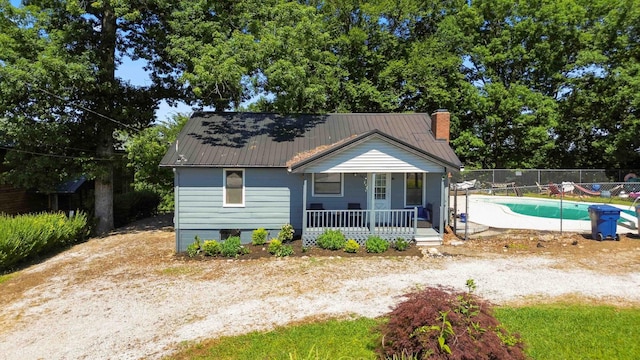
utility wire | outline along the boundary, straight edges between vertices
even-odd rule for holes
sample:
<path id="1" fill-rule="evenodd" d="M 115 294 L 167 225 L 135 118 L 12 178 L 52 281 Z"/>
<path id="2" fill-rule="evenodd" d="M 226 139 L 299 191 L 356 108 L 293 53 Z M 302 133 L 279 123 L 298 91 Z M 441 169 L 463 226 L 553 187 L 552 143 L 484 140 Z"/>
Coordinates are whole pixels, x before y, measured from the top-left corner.
<path id="1" fill-rule="evenodd" d="M 94 114 L 107 120 L 132 130 L 136 132 L 140 132 L 140 130 L 136 128 L 129 125 L 125 124 L 110 117 L 97 112 L 86 107 L 82 105 L 78 104 L 71 100 L 65 99 L 62 97 L 32 84 L 33 83 L 26 82 L 26 84 L 34 88 L 39 91 L 56 98 L 69 104 L 73 106 Z"/>
<path id="2" fill-rule="evenodd" d="M 0 146 L 0 149 L 4 149 L 9 151 L 13 151 L 23 153 L 35 155 L 53 157 L 58 158 L 71 159 L 75 160 L 80 159 L 86 160 L 88 159 L 98 161 L 111 161 L 111 159 L 103 158 L 80 157 L 78 156 L 71 156 L 55 154 L 50 154 L 31 151 L 21 150 L 15 149 L 10 147 Z"/>

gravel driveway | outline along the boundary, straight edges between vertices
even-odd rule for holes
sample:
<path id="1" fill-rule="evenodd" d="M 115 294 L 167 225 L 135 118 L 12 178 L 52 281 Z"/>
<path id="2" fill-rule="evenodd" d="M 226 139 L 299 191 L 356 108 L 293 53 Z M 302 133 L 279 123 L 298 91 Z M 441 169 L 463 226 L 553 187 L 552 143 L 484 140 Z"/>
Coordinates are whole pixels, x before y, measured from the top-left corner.
<path id="1" fill-rule="evenodd" d="M 478 294 L 497 304 L 515 304 L 569 296 L 592 299 L 601 303 L 640 305 L 640 271 L 595 271 L 584 266 L 567 264 L 563 259 L 547 255 L 521 255 L 364 258 L 347 259 L 342 257 L 282 259 L 191 261 L 173 255 L 174 234 L 170 229 L 146 230 L 138 228 L 87 242 L 22 271 L 0 285 L 0 359 L 155 359 L 171 354 L 183 342 L 266 329 L 301 319 L 351 315 L 373 317 L 384 314 L 408 292 L 417 288 L 437 284 L 463 288 L 466 279 L 473 278 L 478 285 Z M 638 247 L 632 255 L 636 265 L 640 254 Z"/>

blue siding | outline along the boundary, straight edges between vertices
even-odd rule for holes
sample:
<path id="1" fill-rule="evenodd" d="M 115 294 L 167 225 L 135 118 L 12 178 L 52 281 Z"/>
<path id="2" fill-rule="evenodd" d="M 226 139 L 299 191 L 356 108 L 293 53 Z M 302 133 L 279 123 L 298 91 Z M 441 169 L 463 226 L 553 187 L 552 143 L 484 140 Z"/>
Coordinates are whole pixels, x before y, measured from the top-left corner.
<path id="1" fill-rule="evenodd" d="M 183 251 L 187 245 L 193 242 L 195 235 L 199 235 L 202 239 L 220 239 L 220 229 L 240 229 L 242 241 L 246 243 L 250 242 L 252 231 L 261 227 L 270 231 L 270 236 L 276 236 L 281 226 L 290 222 L 298 232 L 302 225 L 302 195 L 303 179 L 301 175 L 288 173 L 285 169 L 245 168 L 245 207 L 223 207 L 223 168 L 178 168 L 176 176 L 177 193 L 176 216 L 177 220 L 176 233 L 176 246 L 178 251 Z"/>

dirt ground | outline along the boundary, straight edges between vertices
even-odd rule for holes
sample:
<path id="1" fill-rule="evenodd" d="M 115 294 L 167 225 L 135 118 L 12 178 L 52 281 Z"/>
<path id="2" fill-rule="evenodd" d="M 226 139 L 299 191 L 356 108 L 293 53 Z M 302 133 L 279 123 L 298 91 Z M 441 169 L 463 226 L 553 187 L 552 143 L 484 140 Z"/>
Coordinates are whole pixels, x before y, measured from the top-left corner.
<path id="1" fill-rule="evenodd" d="M 338 258 L 397 257 L 453 257 L 488 258 L 539 255 L 558 257 L 566 260 L 563 265 L 613 273 L 626 273 L 640 270 L 640 236 L 632 233 L 620 234 L 620 241 L 607 240 L 603 241 L 592 240 L 589 234 L 584 234 L 515 230 L 491 230 L 486 232 L 477 234 L 465 241 L 450 233 L 445 234 L 444 244 L 434 248 L 438 251 L 429 252 L 427 248 L 412 246 L 406 251 L 389 250 L 381 254 L 367 253 L 363 246 L 355 254 L 342 251 L 325 250 L 315 247 L 304 250 L 300 239 L 289 243 L 294 249 L 293 257 L 321 258 L 326 257 Z M 183 254 L 176 254 L 174 250 L 172 219 L 171 214 L 142 220 L 114 232 L 109 236 L 139 237 L 124 248 L 121 242 L 101 242 L 99 238 L 80 245 L 87 254 L 100 253 L 104 261 L 96 260 L 90 256 L 87 261 L 91 260 L 99 265 L 81 269 L 75 276 L 76 280 L 91 279 L 108 270 L 126 265 L 130 268 L 144 269 L 160 265 L 205 261 L 245 261 L 275 257 L 268 253 L 266 245 L 262 246 L 247 245 L 250 252 L 236 260 L 200 256 L 192 259 Z M 9 302 L 20 297 L 23 292 L 49 279 L 49 274 L 62 270 L 67 264 L 63 261 L 56 261 L 48 266 L 48 271 L 24 277 L 18 282 L 9 281 L 0 293 L 0 304 Z M 117 261 L 111 261 L 110 255 L 117 255 Z M 131 277 L 139 274 L 129 273 Z"/>
<path id="2" fill-rule="evenodd" d="M 566 258 L 566 264 L 592 270 L 604 270 L 614 273 L 624 273 L 640 269 L 640 236 L 632 233 L 620 234 L 620 241 L 609 240 L 599 241 L 591 239 L 591 234 L 562 233 L 539 231 L 491 229 L 485 232 L 474 235 L 465 241 L 449 232 L 445 234 L 444 245 L 436 247 L 440 255 L 449 256 L 459 256 L 479 258 L 485 257 L 541 255 Z M 367 253 L 363 246 L 355 254 L 342 251 L 325 250 L 314 246 L 304 250 L 300 239 L 287 243 L 293 247 L 295 253 L 290 257 L 339 257 L 343 258 L 439 256 L 435 253 L 429 253 L 427 249 L 414 246 L 405 251 L 398 251 L 391 248 L 383 254 Z M 244 260 L 274 257 L 267 250 L 267 245 L 259 246 L 247 245 L 250 254 L 242 255 L 239 259 Z M 228 259 L 199 256 L 192 260 L 183 255 L 177 255 L 184 260 L 199 261 L 223 261 Z"/>
<path id="3" fill-rule="evenodd" d="M 615 273 L 626 273 L 640 270 L 640 235 L 631 233 L 620 234 L 620 241 L 609 240 L 601 241 L 593 240 L 589 234 L 564 233 L 537 231 L 513 230 L 492 230 L 477 234 L 467 241 L 463 241 L 452 235 L 445 236 L 444 245 L 438 248 L 442 253 L 454 255 L 472 257 L 482 257 L 542 255 L 565 259 L 564 264 L 574 267 L 578 266 L 585 269 Z"/>
<path id="4" fill-rule="evenodd" d="M 586 234 L 564 234 L 523 231 L 494 231 L 478 234 L 465 242 L 447 233 L 444 244 L 434 249 L 412 248 L 405 252 L 389 251 L 383 254 L 369 254 L 361 250 L 356 254 L 313 248 L 303 253 L 300 240 L 292 242 L 296 254 L 290 258 L 275 258 L 263 247 L 249 246 L 251 253 L 238 259 L 206 258 L 192 259 L 174 252 L 175 236 L 170 215 L 147 219 L 101 238 L 95 238 L 55 255 L 40 260 L 4 277 L 0 290 L 0 358 L 113 359 L 161 358 L 175 350 L 184 342 L 267 329 L 308 318 L 350 314 L 373 317 L 383 314 L 413 287 L 431 285 L 462 286 L 468 278 L 477 279 L 479 295 L 506 305 L 565 299 L 569 296 L 622 306 L 637 306 L 640 302 L 640 237 L 621 233 L 621 241 L 594 241 Z"/>

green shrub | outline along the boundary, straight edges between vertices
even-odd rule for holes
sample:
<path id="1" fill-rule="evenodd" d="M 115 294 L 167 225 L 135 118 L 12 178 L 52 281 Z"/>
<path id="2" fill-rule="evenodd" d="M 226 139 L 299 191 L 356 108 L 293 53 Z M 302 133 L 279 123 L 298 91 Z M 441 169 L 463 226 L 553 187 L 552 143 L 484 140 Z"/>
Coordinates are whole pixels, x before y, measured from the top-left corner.
<path id="1" fill-rule="evenodd" d="M 366 242 L 365 243 L 366 251 L 369 253 L 382 253 L 388 250 L 389 246 L 389 242 L 377 236 L 369 236 Z"/>
<path id="2" fill-rule="evenodd" d="M 274 254 L 282 247 L 282 241 L 279 240 L 274 238 L 269 242 L 268 249 L 269 253 Z"/>
<path id="3" fill-rule="evenodd" d="M 378 351 L 382 358 L 405 355 L 414 356 L 418 358 L 459 359 L 525 359 L 523 344 L 518 335 L 508 333 L 493 315 L 491 305 L 472 294 L 475 287 L 473 280 L 467 280 L 468 292 L 458 292 L 450 288 L 438 287 L 406 295 L 407 300 L 397 305 L 388 316 L 388 321 L 380 326 L 379 330 L 382 337 Z"/>
<path id="4" fill-rule="evenodd" d="M 345 245 L 346 241 L 345 237 L 341 231 L 332 229 L 327 229 L 318 237 L 317 242 L 318 246 L 323 249 L 336 250 L 343 249 Z"/>
<path id="5" fill-rule="evenodd" d="M 218 241 L 214 240 L 205 240 L 203 244 L 202 245 L 202 251 L 205 255 L 210 256 L 215 256 L 220 253 L 220 244 Z"/>
<path id="6" fill-rule="evenodd" d="M 293 246 L 289 245 L 284 245 L 281 243 L 283 242 L 278 239 L 272 239 L 269 243 L 268 250 L 269 252 L 277 257 L 285 257 L 294 254 Z"/>
<path id="7" fill-rule="evenodd" d="M 89 232 L 87 224 L 87 216 L 79 211 L 75 216 L 69 218 L 63 213 L 46 213 L 15 216 L 0 215 L 0 270 L 7 269 L 22 261 L 44 253 L 60 249 L 78 242 L 85 240 Z"/>
<path id="8" fill-rule="evenodd" d="M 114 196 L 114 202 L 113 206 L 114 214 L 114 224 L 117 228 L 123 226 L 133 221 L 154 215 L 157 211 L 159 205 L 162 199 L 160 195 L 153 191 L 149 190 L 138 190 Z"/>
<path id="9" fill-rule="evenodd" d="M 408 249 L 410 245 L 410 243 L 406 240 L 403 238 L 397 238 L 394 243 L 394 248 L 399 251 L 404 251 Z"/>
<path id="10" fill-rule="evenodd" d="M 351 239 L 347 241 L 344 247 L 344 251 L 348 253 L 356 253 L 360 247 L 360 246 L 355 240 Z"/>
<path id="11" fill-rule="evenodd" d="M 233 236 L 220 243 L 220 252 L 221 256 L 225 257 L 229 257 L 236 258 L 240 255 L 248 253 L 248 249 L 242 246 L 240 237 L 236 236 Z"/>
<path id="12" fill-rule="evenodd" d="M 189 257 L 194 257 L 199 254 L 199 253 L 201 249 L 199 236 L 196 235 L 193 243 L 188 245 L 186 249 L 186 252 Z"/>
<path id="13" fill-rule="evenodd" d="M 282 245 L 278 251 L 274 254 L 277 257 L 284 257 L 289 256 L 294 254 L 294 251 L 292 246 L 290 245 Z"/>
<path id="14" fill-rule="evenodd" d="M 293 240 L 294 230 L 293 226 L 290 224 L 286 224 L 281 227 L 281 230 L 278 234 L 278 238 L 282 243 L 287 242 Z"/>
<path id="15" fill-rule="evenodd" d="M 259 229 L 253 231 L 252 234 L 252 244 L 255 245 L 262 245 L 266 243 L 268 232 L 267 230 L 263 228 L 259 228 Z"/>

